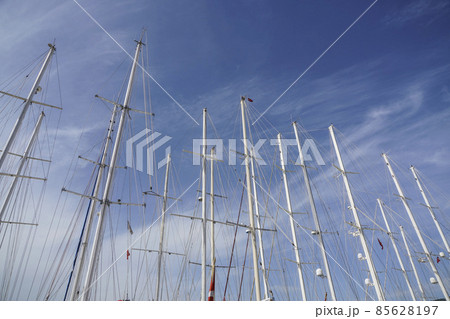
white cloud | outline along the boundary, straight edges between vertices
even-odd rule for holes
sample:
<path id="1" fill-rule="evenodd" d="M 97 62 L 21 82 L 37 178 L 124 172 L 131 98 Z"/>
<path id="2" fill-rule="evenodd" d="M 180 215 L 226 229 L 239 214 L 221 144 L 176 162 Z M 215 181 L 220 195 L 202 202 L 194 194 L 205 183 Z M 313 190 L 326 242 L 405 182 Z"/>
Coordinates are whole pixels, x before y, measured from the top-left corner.
<path id="1" fill-rule="evenodd" d="M 436 1 L 418 0 L 414 0 L 416 1 L 411 1 L 406 5 L 393 14 L 386 15 L 385 22 L 389 25 L 393 24 L 396 25 L 403 25 L 411 22 L 415 20 L 423 17 L 427 17 L 428 19 L 426 23 L 429 24 L 441 16 L 450 9 L 447 1 Z"/>

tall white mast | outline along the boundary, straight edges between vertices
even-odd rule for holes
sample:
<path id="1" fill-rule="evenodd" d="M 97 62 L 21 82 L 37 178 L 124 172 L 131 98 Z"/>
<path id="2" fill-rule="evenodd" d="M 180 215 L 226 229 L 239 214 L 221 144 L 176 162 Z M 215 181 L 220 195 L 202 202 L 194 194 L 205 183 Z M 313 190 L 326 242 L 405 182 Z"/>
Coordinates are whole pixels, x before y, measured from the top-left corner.
<path id="1" fill-rule="evenodd" d="M 254 167 L 254 153 L 252 148 L 250 157 L 251 169 L 253 189 L 253 192 L 255 207 L 256 222 L 257 230 L 258 235 L 259 249 L 261 264 L 261 270 L 263 274 L 264 296 L 264 300 L 270 298 L 269 293 L 268 280 L 267 275 L 267 271 L 265 265 L 264 249 L 263 246 L 261 226 L 259 208 L 257 191 L 256 184 L 256 179 Z"/>
<path id="2" fill-rule="evenodd" d="M 422 284 L 421 283 L 415 266 L 411 255 L 409 247 L 407 243 L 406 238 L 403 227 L 401 225 L 400 228 L 401 233 L 407 252 L 413 271 L 414 274 L 420 291 L 421 295 L 423 301 L 426 301 L 426 299 Z"/>
<path id="3" fill-rule="evenodd" d="M 206 142 L 207 134 L 207 110 L 205 107 L 203 110 L 203 134 L 202 157 L 202 171 L 201 175 L 202 185 L 202 238 L 202 247 L 201 256 L 202 260 L 201 285 L 201 301 L 206 301 L 206 220 L 206 177 L 206 154 L 207 146 Z"/>
<path id="4" fill-rule="evenodd" d="M 391 241 L 395 252 L 402 271 L 404 277 L 409 289 L 409 291 L 414 302 L 415 300 L 416 302 L 416 298 L 414 294 L 413 290 L 403 263 L 401 258 L 392 232 L 391 231 L 387 218 L 386 218 L 383 206 L 381 199 L 377 199 L 378 204 L 384 220 L 385 222 L 389 237 Z"/>
<path id="5" fill-rule="evenodd" d="M 322 234 L 319 221 L 315 203 L 306 166 L 303 153 L 301 147 L 301 145 L 296 123 L 297 122 L 293 122 L 294 131 L 297 143 L 298 150 L 300 157 L 300 164 L 302 168 L 305 184 L 307 191 L 311 209 L 313 216 L 316 229 L 316 234 L 318 235 L 321 252 L 323 261 L 325 268 L 329 287 L 333 301 L 336 301 L 335 289 L 334 289 L 331 272 L 330 273 L 329 265 Z"/>
<path id="6" fill-rule="evenodd" d="M 25 102 L 21 112 L 14 126 L 0 156 L 0 168 L 1 170 L 6 157 L 10 150 L 17 134 L 21 126 L 30 105 L 31 105 L 33 96 L 38 92 L 39 84 L 43 76 L 45 71 L 51 60 L 51 58 L 56 49 L 54 45 L 48 44 L 50 48 L 47 54 L 44 62 L 31 89 Z"/>
<path id="7" fill-rule="evenodd" d="M 360 234 L 360 239 L 368 266 L 371 275 L 378 299 L 380 302 L 385 300 L 384 292 L 382 290 L 379 280 L 365 237 L 364 230 L 361 226 L 359 217 L 353 197 L 347 175 L 341 156 L 334 132 L 333 125 L 329 125 L 329 130 L 332 140 L 339 165 L 339 168 L 341 172 L 346 190 L 347 192 L 348 198 L 355 222 L 355 226 L 358 230 Z"/>
<path id="8" fill-rule="evenodd" d="M 251 189 L 250 185 L 251 177 L 249 164 L 250 158 L 247 143 L 247 132 L 246 127 L 245 108 L 246 106 L 245 101 L 245 97 L 241 97 L 241 103 L 240 101 L 242 122 L 243 136 L 245 164 L 246 178 L 246 187 L 248 204 L 248 208 L 250 228 L 250 233 L 252 248 L 252 257 L 253 261 L 254 277 L 256 298 L 257 302 L 261 300 L 260 284 L 259 277 L 258 263 L 257 250 L 256 240 L 253 211 L 253 198 Z"/>
<path id="9" fill-rule="evenodd" d="M 292 125 L 294 128 L 295 138 L 297 142 L 298 153 L 300 154 L 300 165 L 302 168 L 303 173 L 303 177 L 305 181 L 306 189 L 308 193 L 309 202 L 314 219 L 314 223 L 316 227 L 316 233 L 319 238 L 320 250 L 322 254 L 323 263 L 325 267 L 326 275 L 327 273 L 328 284 L 331 294 L 331 298 L 336 302 L 336 294 L 334 290 L 333 282 L 333 278 L 331 276 L 330 268 L 328 263 L 328 259 L 323 240 L 322 232 L 320 228 L 319 218 L 317 212 L 316 206 L 312 192 L 311 187 L 309 180 L 308 170 L 306 168 L 305 159 L 300 142 L 300 138 L 297 129 L 297 123 L 293 121 Z"/>
<path id="10" fill-rule="evenodd" d="M 286 196 L 287 208 L 289 216 L 292 238 L 292 244 L 294 249 L 297 267 L 299 280 L 302 296 L 303 301 L 307 301 L 305 286 L 303 276 L 302 268 L 299 254 L 299 250 L 295 228 L 293 213 L 290 196 L 289 188 L 286 174 L 285 165 L 285 161 L 284 157 L 282 144 L 281 139 L 281 134 L 278 134 L 277 136 L 280 154 L 281 167 Z"/>
<path id="11" fill-rule="evenodd" d="M 411 165 L 411 167 L 410 168 L 417 183 L 419 189 L 425 202 L 426 207 L 427 207 L 439 233 L 441 237 L 446 249 L 448 254 L 450 254 L 450 248 L 448 243 L 441 228 L 439 223 L 436 218 L 432 207 L 423 189 L 419 179 L 417 175 L 415 167 Z"/>
<path id="12" fill-rule="evenodd" d="M 450 298 L 442 280 L 432 258 L 416 222 L 408 203 L 407 202 L 403 192 L 397 179 L 390 164 L 386 154 L 382 154 L 382 158 L 383 157 L 391 175 L 400 197 L 410 219 L 421 244 L 423 250 L 427 258 L 438 283 L 443 293 L 446 300 L 450 302 Z"/>
<path id="13" fill-rule="evenodd" d="M 90 258 L 88 266 L 84 289 L 82 296 L 82 300 L 89 300 L 90 291 L 94 282 L 94 275 L 98 261 L 105 214 L 110 203 L 109 198 L 112 186 L 120 144 L 126 119 L 129 111 L 129 105 L 134 77 L 138 61 L 140 50 L 143 44 L 141 36 L 141 40 L 137 42 L 136 50 L 124 100 L 123 106 L 121 112 L 118 128 L 112 154 L 110 161 L 109 168 L 100 209 L 99 216 Z"/>
<path id="14" fill-rule="evenodd" d="M 163 198 L 163 202 L 161 218 L 160 233 L 160 237 L 158 254 L 157 267 L 157 275 L 156 296 L 156 300 L 158 301 L 160 300 L 160 296 L 161 288 L 160 290 L 161 274 L 162 257 L 163 251 L 164 236 L 165 224 L 165 219 L 167 203 L 168 191 L 169 175 L 169 171 L 171 159 L 171 155 L 167 153 L 167 159 L 165 176 L 165 180 Z"/>
<path id="15" fill-rule="evenodd" d="M 81 279 L 87 253 L 87 248 L 91 231 L 93 219 L 96 207 L 96 203 L 102 182 L 103 173 L 105 169 L 107 156 L 112 139 L 112 134 L 115 121 L 115 118 L 118 106 L 115 103 L 114 106 L 109 125 L 106 139 L 95 183 L 93 195 L 93 199 L 91 201 L 88 213 L 85 230 L 82 236 L 82 240 L 79 255 L 78 262 L 74 271 L 75 275 L 73 281 L 70 300 L 74 301 L 78 300 L 80 292 Z"/>
<path id="16" fill-rule="evenodd" d="M 23 167 L 28 160 L 30 152 L 34 144 L 34 142 L 37 136 L 44 116 L 44 112 L 41 113 L 36 123 L 29 141 L 24 152 L 22 156 L 18 167 L 14 176 L 14 179 L 9 188 L 7 195 L 0 211 L 0 222 L 1 222 L 9 202 L 14 192 L 15 187 L 18 181 L 21 176 Z"/>
<path id="17" fill-rule="evenodd" d="M 211 178 L 210 183 L 211 181 L 210 188 L 210 215 L 211 223 L 210 227 L 211 253 L 211 264 L 212 270 L 214 266 L 215 268 L 215 249 L 214 216 L 214 206 L 215 202 L 214 187 L 214 169 L 215 147 L 212 147 L 210 151 L 210 158 L 211 156 L 210 165 L 210 170 Z"/>

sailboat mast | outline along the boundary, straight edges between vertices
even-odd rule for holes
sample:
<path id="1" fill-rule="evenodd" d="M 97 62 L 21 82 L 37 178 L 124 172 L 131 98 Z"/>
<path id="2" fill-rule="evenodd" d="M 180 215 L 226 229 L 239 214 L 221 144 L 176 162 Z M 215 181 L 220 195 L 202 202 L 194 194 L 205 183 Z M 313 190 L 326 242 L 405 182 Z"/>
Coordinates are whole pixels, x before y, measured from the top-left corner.
<path id="1" fill-rule="evenodd" d="M 82 240 L 80 248 L 79 259 L 75 269 L 75 274 L 73 282 L 71 291 L 70 300 L 74 301 L 78 300 L 80 292 L 81 279 L 87 253 L 87 248 L 91 231 L 94 213 L 96 208 L 96 200 L 98 196 L 100 189 L 102 179 L 105 168 L 106 161 L 109 149 L 112 139 L 112 134 L 116 115 L 118 106 L 115 103 L 114 106 L 109 125 L 106 139 L 95 183 L 94 190 L 93 195 L 92 193 L 93 198 L 91 201 L 88 213 L 85 230 L 82 236 Z"/>
<path id="2" fill-rule="evenodd" d="M 211 250 L 211 267 L 215 267 L 215 235 L 214 230 L 215 232 L 214 225 L 214 211 L 215 207 L 214 206 L 215 202 L 214 187 L 214 169 L 215 147 L 212 147 L 210 153 L 211 160 L 210 161 L 210 172 L 211 176 L 210 185 L 210 217 L 211 221 L 210 228 Z"/>
<path id="3" fill-rule="evenodd" d="M 20 160 L 20 164 L 19 165 L 14 176 L 14 179 L 9 188 L 7 195 L 0 211 L 0 222 L 1 222 L 4 214 L 11 198 L 14 192 L 15 187 L 21 175 L 22 170 L 25 164 L 28 160 L 29 155 L 34 144 L 34 142 L 37 136 L 44 116 L 44 112 L 41 113 L 36 123 L 29 141 L 23 154 Z"/>
<path id="4" fill-rule="evenodd" d="M 423 189 L 419 179 L 417 175 L 415 167 L 411 165 L 410 169 L 411 169 L 413 175 L 416 181 L 421 194 L 425 202 L 426 207 L 427 207 L 439 233 L 441 237 L 446 249 L 448 254 L 450 254 L 450 248 L 448 243 L 441 228 L 439 223 L 436 218 L 432 207 L 428 199 L 426 194 Z"/>
<path id="5" fill-rule="evenodd" d="M 143 44 L 141 36 L 141 40 L 137 42 L 136 50 L 124 100 L 123 106 L 121 112 L 118 128 L 111 158 L 105 186 L 95 235 L 87 272 L 84 289 L 82 296 L 82 300 L 89 300 L 90 291 L 94 282 L 94 274 L 99 256 L 101 239 L 103 230 L 104 220 L 106 210 L 109 206 L 109 198 L 112 186 L 112 182 L 114 177 L 121 139 L 122 137 L 126 119 L 129 111 L 129 105 L 135 72 L 137 66 L 140 50 Z"/>
<path id="6" fill-rule="evenodd" d="M 252 178 L 253 192 L 255 207 L 256 223 L 258 236 L 259 248 L 261 266 L 261 270 L 263 274 L 264 295 L 264 299 L 269 299 L 269 289 L 268 284 L 267 271 L 265 265 L 264 249 L 263 246 L 261 226 L 259 208 L 257 191 L 256 186 L 256 179 L 254 167 L 254 153 L 252 148 L 250 157 L 251 169 Z"/>
<path id="7" fill-rule="evenodd" d="M 318 216 L 314 199 L 306 166 L 298 132 L 296 122 L 292 123 L 294 129 L 298 150 L 300 157 L 300 164 L 302 168 L 305 184 L 307 191 L 311 209 L 318 237 L 321 250 L 322 257 L 325 268 L 329 287 L 333 301 L 336 301 L 335 289 L 334 289 L 331 272 L 330 272 L 328 260 L 321 230 Z"/>
<path id="8" fill-rule="evenodd" d="M 347 192 L 348 198 L 355 222 L 357 228 L 360 234 L 359 236 L 364 252 L 365 256 L 379 302 L 385 300 L 384 292 L 382 291 L 378 276 L 366 241 L 364 230 L 361 226 L 359 217 L 353 197 L 345 168 L 343 163 L 338 145 L 336 140 L 334 132 L 333 125 L 329 125 L 329 130 L 332 140 L 339 165 L 339 168 L 341 172 L 346 190 Z"/>
<path id="9" fill-rule="evenodd" d="M 302 296 L 303 301 L 307 301 L 305 286 L 303 276 L 302 268 L 299 254 L 299 250 L 295 228 L 293 213 L 290 196 L 289 188 L 286 174 L 285 165 L 285 161 L 281 139 L 281 134 L 278 134 L 277 136 L 280 154 L 281 167 L 286 196 L 287 208 L 289 216 L 292 238 L 292 244 L 294 249 L 297 267 L 300 285 Z"/>
<path id="10" fill-rule="evenodd" d="M 442 280 L 432 258 L 427 246 L 420 231 L 410 208 L 407 202 L 403 192 L 397 179 L 390 164 L 386 154 L 383 153 L 382 156 L 384 159 L 398 192 L 402 202 L 418 237 L 423 250 L 427 258 L 438 283 L 443 293 L 446 300 L 450 302 L 450 298 Z"/>
<path id="11" fill-rule="evenodd" d="M 426 299 L 422 284 L 421 283 L 415 266 L 410 251 L 409 247 L 407 243 L 406 238 L 403 227 L 402 226 L 398 227 L 400 228 L 401 233 L 410 262 L 411 265 L 420 291 L 421 292 L 421 296 L 423 301 L 426 301 Z"/>
<path id="12" fill-rule="evenodd" d="M 395 252 L 402 271 L 403 275 L 408 286 L 409 291 L 414 302 L 415 300 L 416 302 L 416 298 L 412 289 L 408 276 L 401 258 L 392 232 L 391 231 L 387 218 L 386 218 L 383 206 L 381 199 L 377 199 L 377 202 L 380 208 L 383 218 L 385 222 L 389 237 L 392 243 Z"/>
<path id="13" fill-rule="evenodd" d="M 169 175 L 169 171 L 171 159 L 171 155 L 167 153 L 167 159 L 165 176 L 165 180 L 163 198 L 163 202 L 161 218 L 160 233 L 160 237 L 158 254 L 157 267 L 157 276 L 156 297 L 156 301 L 160 300 L 161 287 L 160 289 L 161 275 L 162 258 L 163 250 L 164 237 L 165 223 L 165 218 L 167 203 L 168 191 Z"/>
<path id="14" fill-rule="evenodd" d="M 202 161 L 202 170 L 201 174 L 202 186 L 202 193 L 201 197 L 202 201 L 202 245 L 201 256 L 202 260 L 201 283 L 201 301 L 206 301 L 206 239 L 206 179 L 206 155 L 207 145 L 206 141 L 207 135 L 207 110 L 205 107 L 203 110 L 203 130 Z"/>
<path id="15" fill-rule="evenodd" d="M 255 288 L 256 300 L 259 301 L 261 300 L 260 284 L 259 277 L 258 263 L 257 250 L 256 240 L 253 211 L 253 198 L 251 189 L 250 184 L 251 177 L 249 165 L 250 157 L 248 152 L 246 123 L 245 112 L 245 97 L 241 97 L 240 105 L 241 107 L 242 127 L 243 131 L 244 157 L 246 177 L 246 186 L 248 206 L 249 219 L 250 227 L 250 233 L 252 248 L 252 255 L 254 275 Z"/>
<path id="16" fill-rule="evenodd" d="M 51 58 L 56 49 L 54 45 L 48 44 L 50 48 L 47 54 L 44 62 L 28 95 L 21 112 L 14 126 L 0 156 L 0 169 L 2 169 L 5 159 L 10 150 L 27 112 L 32 102 L 32 97 L 36 94 L 39 87 L 40 82 L 45 72 L 45 71 L 51 60 Z"/>

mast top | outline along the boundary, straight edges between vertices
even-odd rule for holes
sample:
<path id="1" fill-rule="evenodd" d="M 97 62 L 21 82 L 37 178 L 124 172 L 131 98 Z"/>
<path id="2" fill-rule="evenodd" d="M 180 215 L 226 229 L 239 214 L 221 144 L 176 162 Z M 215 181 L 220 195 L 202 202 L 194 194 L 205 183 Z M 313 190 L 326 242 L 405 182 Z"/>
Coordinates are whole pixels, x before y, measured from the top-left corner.
<path id="1" fill-rule="evenodd" d="M 134 40 L 135 42 L 141 45 L 147 45 L 143 42 L 142 42 L 144 34 L 145 34 L 146 30 L 144 27 L 142 30 L 141 36 L 139 40 L 138 42 L 138 40 Z"/>
<path id="2" fill-rule="evenodd" d="M 142 43 L 142 38 L 138 41 L 139 40 L 133 40 L 138 44 L 146 46 L 144 45 L 146 45 L 143 41 Z"/>

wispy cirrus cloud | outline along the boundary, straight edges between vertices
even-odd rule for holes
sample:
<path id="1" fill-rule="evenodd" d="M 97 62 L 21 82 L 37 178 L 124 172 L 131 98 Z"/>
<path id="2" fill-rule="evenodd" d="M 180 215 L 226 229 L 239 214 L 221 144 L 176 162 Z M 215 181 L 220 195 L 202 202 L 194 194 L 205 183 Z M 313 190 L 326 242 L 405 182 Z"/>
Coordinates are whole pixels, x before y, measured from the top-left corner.
<path id="1" fill-rule="evenodd" d="M 450 8 L 449 1 L 436 1 L 418 0 L 416 1 L 412 1 L 398 10 L 398 11 L 387 15 L 385 18 L 385 23 L 388 25 L 403 25 L 417 19 L 426 17 L 427 19 L 426 23 L 429 24 L 447 12 Z"/>

